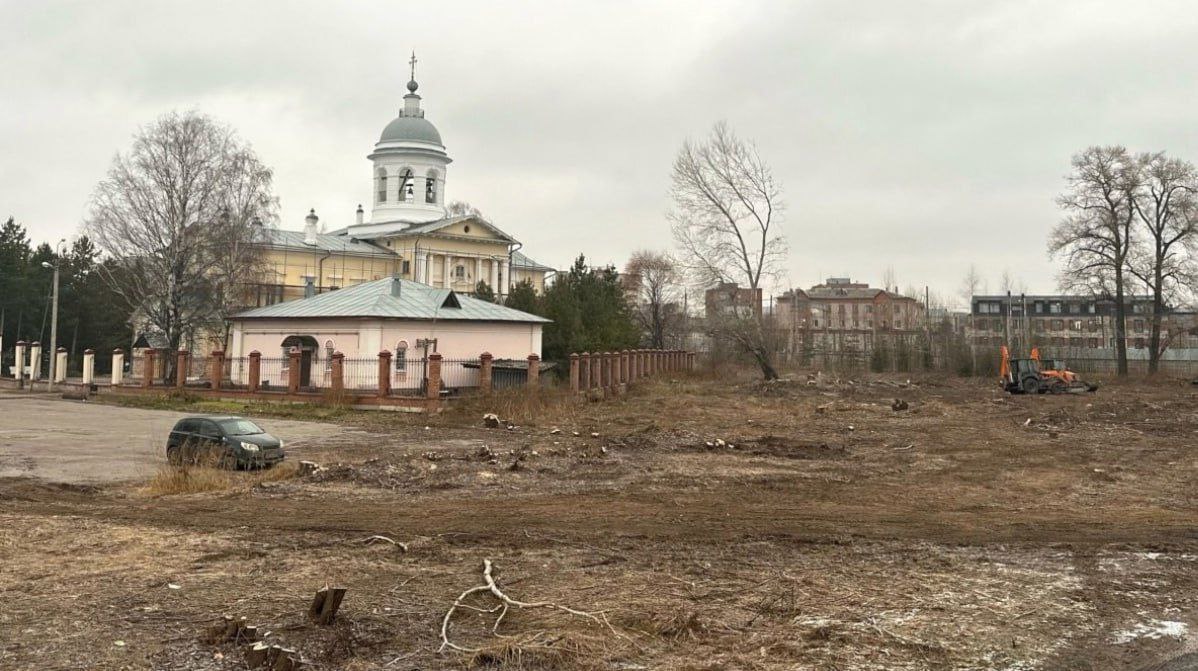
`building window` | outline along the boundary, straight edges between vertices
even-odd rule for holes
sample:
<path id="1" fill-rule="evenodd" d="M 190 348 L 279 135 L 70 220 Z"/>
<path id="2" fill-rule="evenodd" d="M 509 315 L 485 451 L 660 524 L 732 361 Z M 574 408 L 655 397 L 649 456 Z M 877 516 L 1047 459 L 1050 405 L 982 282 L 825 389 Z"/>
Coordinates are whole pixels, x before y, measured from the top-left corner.
<path id="1" fill-rule="evenodd" d="M 385 203 L 387 200 L 387 177 L 385 169 L 379 169 L 377 172 L 376 183 L 377 181 L 377 203 Z"/>
<path id="2" fill-rule="evenodd" d="M 1146 347 L 1145 338 L 1136 338 L 1134 347 L 1137 349 L 1143 349 Z"/>
<path id="3" fill-rule="evenodd" d="M 411 264 L 410 260 L 403 260 L 401 263 L 401 275 L 409 275 L 411 271 Z"/>
<path id="4" fill-rule="evenodd" d="M 437 203 L 437 192 L 436 188 L 437 174 L 435 171 L 429 171 L 426 177 L 425 203 Z"/>
<path id="5" fill-rule="evenodd" d="M 1052 322 L 1050 327 L 1052 331 L 1059 331 L 1063 330 L 1064 326 L 1063 320 L 1055 319 L 1050 321 Z"/>
<path id="6" fill-rule="evenodd" d="M 1099 348 L 1099 339 L 1092 337 L 1088 339 L 1088 347 L 1094 349 Z"/>
<path id="7" fill-rule="evenodd" d="M 1075 331 L 1082 331 L 1082 320 L 1071 320 L 1070 324 L 1070 328 Z"/>
<path id="8" fill-rule="evenodd" d="M 1145 328 L 1145 324 L 1144 320 L 1140 319 L 1136 319 L 1134 322 L 1134 331 L 1138 333 L 1144 332 Z"/>
<path id="9" fill-rule="evenodd" d="M 1060 314 L 1062 311 L 1062 307 L 1061 303 L 1057 302 L 1049 303 L 1049 312 L 1053 314 Z"/>
<path id="10" fill-rule="evenodd" d="M 257 307 L 265 306 L 277 304 L 283 301 L 284 285 L 259 285 L 257 293 Z"/>
<path id="11" fill-rule="evenodd" d="M 1083 344 L 1083 338 L 1079 337 L 1070 337 L 1069 342 L 1071 347 L 1080 348 Z"/>
<path id="12" fill-rule="evenodd" d="M 396 345 L 395 360 L 395 369 L 396 373 L 406 373 L 407 367 L 407 355 L 408 343 L 405 341 L 401 341 Z"/>
<path id="13" fill-rule="evenodd" d="M 454 278 L 457 280 L 466 280 L 466 269 L 464 265 L 458 264 L 454 269 Z"/>

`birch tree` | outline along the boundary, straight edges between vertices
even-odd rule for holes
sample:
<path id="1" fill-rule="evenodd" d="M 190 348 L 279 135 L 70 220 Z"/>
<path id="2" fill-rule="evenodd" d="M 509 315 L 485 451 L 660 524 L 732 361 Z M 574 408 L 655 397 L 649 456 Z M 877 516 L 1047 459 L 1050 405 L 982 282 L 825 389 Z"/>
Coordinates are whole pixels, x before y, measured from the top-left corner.
<path id="1" fill-rule="evenodd" d="M 1128 373 L 1126 335 L 1126 296 L 1131 276 L 1128 269 L 1135 242 L 1133 225 L 1137 219 L 1135 196 L 1140 187 L 1140 172 L 1135 158 L 1122 146 L 1094 146 L 1076 155 L 1072 158 L 1072 171 L 1067 178 L 1067 189 L 1057 200 L 1065 215 L 1052 232 L 1049 242 L 1049 253 L 1066 261 L 1059 279 L 1062 289 L 1111 296 L 1114 300 L 1114 332 L 1118 374 L 1124 377 Z"/>
<path id="2" fill-rule="evenodd" d="M 184 340 L 209 331 L 239 298 L 236 288 L 244 277 L 241 265 L 253 265 L 252 218 L 274 218 L 270 173 L 230 129 L 201 114 L 172 112 L 141 128 L 128 152 L 116 156 L 105 178 L 96 186 L 85 227 L 91 237 L 113 262 L 102 277 L 141 322 L 162 332 L 170 348 L 177 349 Z M 167 357 L 169 367 L 175 357 Z"/>
<path id="3" fill-rule="evenodd" d="M 779 228 L 779 219 L 782 211 L 781 190 L 755 145 L 736 136 L 726 123 L 719 121 L 706 139 L 697 142 L 687 141 L 678 152 L 673 166 L 671 193 L 673 204 L 669 217 L 682 262 L 690 274 L 705 288 L 724 283 L 734 283 L 758 292 L 766 281 L 777 273 L 788 249 Z M 732 343 L 752 357 L 766 379 L 776 379 L 773 340 L 760 305 L 744 310 L 733 310 L 719 315 L 707 315 L 708 327 L 713 336 Z"/>

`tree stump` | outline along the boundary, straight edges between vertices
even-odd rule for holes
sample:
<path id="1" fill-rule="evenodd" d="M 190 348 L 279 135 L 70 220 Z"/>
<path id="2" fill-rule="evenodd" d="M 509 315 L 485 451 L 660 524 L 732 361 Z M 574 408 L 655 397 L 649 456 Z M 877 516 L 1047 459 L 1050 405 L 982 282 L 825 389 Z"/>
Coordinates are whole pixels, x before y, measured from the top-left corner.
<path id="1" fill-rule="evenodd" d="M 308 614 L 311 619 L 322 625 L 328 625 L 332 623 L 340 606 L 346 590 L 346 588 L 326 587 L 316 592 Z"/>

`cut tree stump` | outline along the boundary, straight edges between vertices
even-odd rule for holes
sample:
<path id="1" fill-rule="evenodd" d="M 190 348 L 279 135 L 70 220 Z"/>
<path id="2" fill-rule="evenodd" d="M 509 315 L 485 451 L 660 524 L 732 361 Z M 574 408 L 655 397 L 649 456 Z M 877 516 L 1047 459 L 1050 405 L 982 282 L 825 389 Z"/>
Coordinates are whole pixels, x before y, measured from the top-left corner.
<path id="1" fill-rule="evenodd" d="M 340 606 L 346 591 L 346 588 L 326 587 L 316 592 L 308 614 L 311 619 L 322 625 L 328 625 L 332 623 Z"/>

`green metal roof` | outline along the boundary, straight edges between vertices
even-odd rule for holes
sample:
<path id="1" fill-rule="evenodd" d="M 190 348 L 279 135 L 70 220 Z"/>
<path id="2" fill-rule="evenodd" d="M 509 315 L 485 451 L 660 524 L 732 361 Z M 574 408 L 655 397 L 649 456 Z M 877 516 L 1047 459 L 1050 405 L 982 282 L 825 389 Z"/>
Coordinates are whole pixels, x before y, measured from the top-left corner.
<path id="1" fill-rule="evenodd" d="M 396 278 L 385 278 L 314 296 L 253 309 L 234 315 L 231 319 L 338 318 L 355 317 L 395 319 L 546 323 L 550 320 L 448 290 Z M 452 304 L 451 292 L 460 307 L 446 307 Z M 393 295 L 393 286 L 398 283 L 398 296 Z"/>
<path id="2" fill-rule="evenodd" d="M 381 134 L 379 142 L 410 141 L 420 142 L 443 146 L 441 136 L 433 124 L 422 117 L 406 116 L 399 116 L 393 120 L 386 126 Z"/>
<path id="3" fill-rule="evenodd" d="M 315 246 L 304 243 L 305 235 L 302 231 L 293 231 L 269 228 L 263 228 L 256 234 L 261 242 L 272 247 L 294 249 L 325 251 L 354 254 L 385 255 L 394 256 L 393 252 L 370 242 L 343 235 L 327 234 L 317 234 Z"/>
<path id="4" fill-rule="evenodd" d="M 513 267 L 527 269 L 549 271 L 553 271 L 554 269 L 539 263 L 519 251 L 513 251 L 511 255 L 511 262 Z"/>

